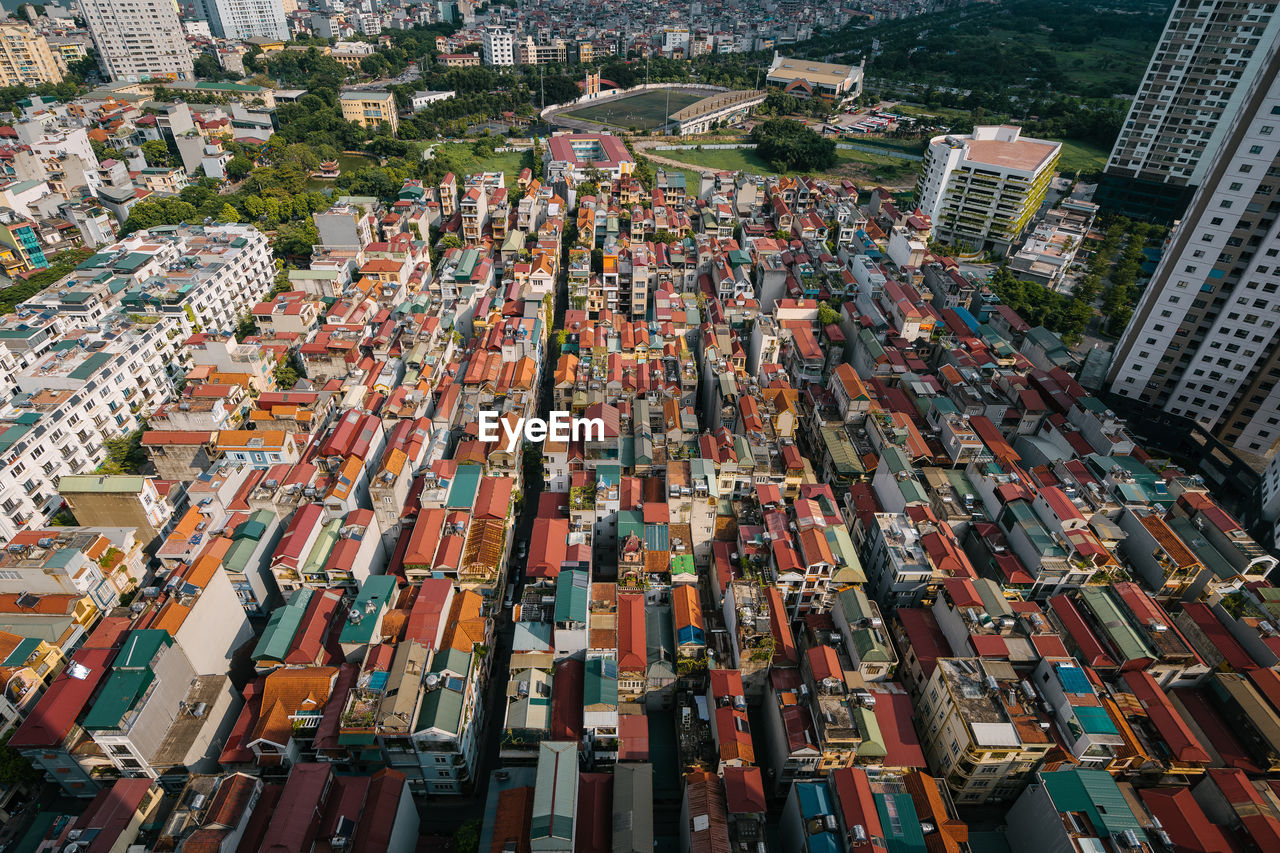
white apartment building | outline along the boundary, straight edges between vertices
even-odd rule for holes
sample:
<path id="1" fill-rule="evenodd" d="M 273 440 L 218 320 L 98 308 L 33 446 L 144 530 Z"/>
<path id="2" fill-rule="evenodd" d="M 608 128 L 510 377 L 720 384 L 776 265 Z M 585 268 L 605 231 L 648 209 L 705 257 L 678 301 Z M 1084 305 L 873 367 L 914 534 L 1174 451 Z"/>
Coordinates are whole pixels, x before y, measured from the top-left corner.
<path id="1" fill-rule="evenodd" d="M 284 14 L 284 7 L 280 0 L 205 0 L 205 8 L 213 35 L 226 39 L 240 41 L 255 37 L 287 41 L 290 37 Z"/>
<path id="2" fill-rule="evenodd" d="M 238 318 L 270 288 L 275 273 L 266 236 L 252 228 L 234 225 L 140 232 L 97 253 L 67 278 L 18 306 L 16 321 L 52 313 L 61 319 L 60 332 L 80 327 L 90 331 L 74 340 L 42 341 L 19 356 L 9 350 L 15 371 L 4 384 L 18 392 L 0 406 L 0 539 L 7 539 L 29 523 L 42 524 L 58 505 L 56 482 L 61 475 L 90 472 L 106 458 L 105 441 L 137 429 L 144 416 L 171 396 L 174 380 L 191 360 L 183 344 L 197 328 L 233 330 Z"/>
<path id="3" fill-rule="evenodd" d="M 511 66 L 515 65 L 514 39 L 510 31 L 503 27 L 497 26 L 486 26 L 482 36 L 482 63 L 489 66 Z"/>
<path id="4" fill-rule="evenodd" d="M 107 77 L 114 81 L 179 80 L 193 80 L 193 53 L 187 46 L 176 3 L 171 0 L 80 0 L 80 5 L 97 52 L 100 64 Z"/>
<path id="5" fill-rule="evenodd" d="M 1019 127 L 1003 126 L 976 126 L 970 135 L 954 134 L 934 137 L 927 148 L 916 190 L 922 212 L 933 220 L 937 239 L 965 245 L 974 253 L 989 247 L 1005 254 L 1023 233 L 1044 200 L 1062 147 L 1059 142 L 1021 137 Z"/>
<path id="6" fill-rule="evenodd" d="M 1280 45 L 1271 44 L 1266 65 L 1232 125 L 1220 153 L 1171 238 L 1115 352 L 1108 380 L 1112 391 L 1196 421 L 1241 453 L 1265 460 L 1275 453 L 1280 438 L 1280 278 L 1280 110 Z"/>
<path id="7" fill-rule="evenodd" d="M 83 473 L 94 469 L 106 457 L 105 442 L 139 427 L 139 415 L 168 398 L 172 388 L 165 369 L 171 347 L 161 324 L 133 325 L 122 318 L 105 332 L 115 339 L 89 335 L 70 345 L 60 345 L 14 378 L 19 392 L 0 408 L 0 510 L 0 538 L 7 539 L 28 524 L 42 524 L 59 503 L 56 483 L 62 475 Z"/>
<path id="8" fill-rule="evenodd" d="M 91 323 L 116 308 L 135 314 L 153 315 L 160 319 L 186 318 L 183 339 L 196 330 L 233 333 L 239 319 L 272 285 L 275 272 L 268 237 L 248 225 L 220 225 L 216 226 L 166 227 L 136 234 L 100 250 L 65 280 L 18 306 L 36 311 L 54 310 L 77 321 Z"/>

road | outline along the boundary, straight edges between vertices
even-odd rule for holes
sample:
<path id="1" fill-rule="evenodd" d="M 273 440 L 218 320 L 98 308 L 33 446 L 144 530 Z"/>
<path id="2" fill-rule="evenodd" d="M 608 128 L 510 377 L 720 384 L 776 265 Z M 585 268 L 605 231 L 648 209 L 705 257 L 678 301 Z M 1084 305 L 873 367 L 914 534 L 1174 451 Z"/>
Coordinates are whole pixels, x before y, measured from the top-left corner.
<path id="1" fill-rule="evenodd" d="M 468 796 L 437 796 L 417 798 L 420 816 L 420 834 L 449 836 L 466 821 L 482 818 L 492 772 L 501 766 L 500 755 L 506 708 L 505 687 L 509 679 L 514 630 L 510 612 L 502 610 L 490 653 L 494 656 L 486 685 L 481 688 L 484 699 L 484 730 L 480 738 L 474 791 Z M 529 542 L 544 484 L 539 470 L 523 483 L 523 505 L 512 540 L 513 550 L 521 543 Z M 553 391 L 554 363 L 544 361 L 539 387 L 538 417 L 549 419 Z M 557 288 L 552 329 L 564 328 L 565 307 L 568 301 L 567 271 L 562 271 Z M 517 582 L 519 594 L 523 588 L 523 561 L 512 554 L 509 558 L 508 580 Z M 499 603 L 505 598 L 505 589 L 500 587 L 496 592 Z"/>

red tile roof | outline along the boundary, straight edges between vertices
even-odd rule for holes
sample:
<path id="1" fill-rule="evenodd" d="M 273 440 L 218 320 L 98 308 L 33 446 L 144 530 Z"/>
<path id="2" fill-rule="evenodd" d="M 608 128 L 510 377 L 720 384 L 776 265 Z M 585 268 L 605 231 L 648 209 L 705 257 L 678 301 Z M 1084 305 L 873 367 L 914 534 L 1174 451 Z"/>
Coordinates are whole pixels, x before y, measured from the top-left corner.
<path id="1" fill-rule="evenodd" d="M 723 769 L 723 775 L 726 803 L 726 809 L 729 814 L 763 814 L 768 810 L 763 785 L 763 778 L 760 768 L 752 766 L 730 766 Z"/>
<path id="2" fill-rule="evenodd" d="M 1151 675 L 1146 672 L 1129 671 L 1122 675 L 1124 682 L 1146 711 L 1149 718 L 1177 760 L 1184 763 L 1210 763 L 1210 757 L 1182 717 Z"/>
<path id="3" fill-rule="evenodd" d="M 904 768 L 926 768 L 927 764 L 920 743 L 919 736 L 912 721 L 913 708 L 910 696 L 904 692 L 877 692 L 875 714 L 887 753 L 882 764 L 887 767 Z"/>
<path id="4" fill-rule="evenodd" d="M 1138 793 L 1146 807 L 1160 823 L 1180 853 L 1233 853 L 1234 849 L 1221 828 L 1209 820 L 1188 788 L 1184 787 L 1140 789 Z"/>
<path id="5" fill-rule="evenodd" d="M 97 686 L 102 682 L 116 653 L 114 648 L 82 648 L 73 653 L 71 660 L 73 664 L 79 664 L 88 670 L 84 678 L 76 678 L 71 675 L 73 667 L 69 666 L 56 677 L 29 715 L 10 738 L 9 745 L 15 748 L 49 748 L 58 746 L 88 702 Z"/>

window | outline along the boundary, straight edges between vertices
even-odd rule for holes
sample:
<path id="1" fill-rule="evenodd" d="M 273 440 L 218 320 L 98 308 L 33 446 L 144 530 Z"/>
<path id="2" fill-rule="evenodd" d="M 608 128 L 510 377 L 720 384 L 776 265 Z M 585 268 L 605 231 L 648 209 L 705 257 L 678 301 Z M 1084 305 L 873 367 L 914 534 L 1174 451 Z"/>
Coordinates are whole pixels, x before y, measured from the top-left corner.
<path id="1" fill-rule="evenodd" d="M 1260 127 L 1259 131 L 1261 135 L 1271 135 L 1274 127 L 1269 125 L 1265 125 Z"/>
<path id="2" fill-rule="evenodd" d="M 1255 155 L 1261 154 L 1263 149 L 1261 145 L 1255 145 L 1250 147 L 1249 153 Z"/>

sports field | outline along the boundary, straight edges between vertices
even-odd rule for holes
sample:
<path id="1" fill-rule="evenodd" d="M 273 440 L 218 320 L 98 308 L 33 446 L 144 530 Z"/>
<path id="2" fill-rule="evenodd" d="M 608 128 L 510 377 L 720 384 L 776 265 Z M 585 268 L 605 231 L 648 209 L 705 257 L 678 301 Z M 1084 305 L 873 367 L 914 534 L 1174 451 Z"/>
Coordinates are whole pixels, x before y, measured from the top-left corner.
<path id="1" fill-rule="evenodd" d="M 624 130 L 632 128 L 643 132 L 664 125 L 668 110 L 673 113 L 708 96 L 708 92 L 670 89 L 646 91 L 607 103 L 588 105 L 574 111 L 562 114 L 564 117 L 593 122 Z"/>

